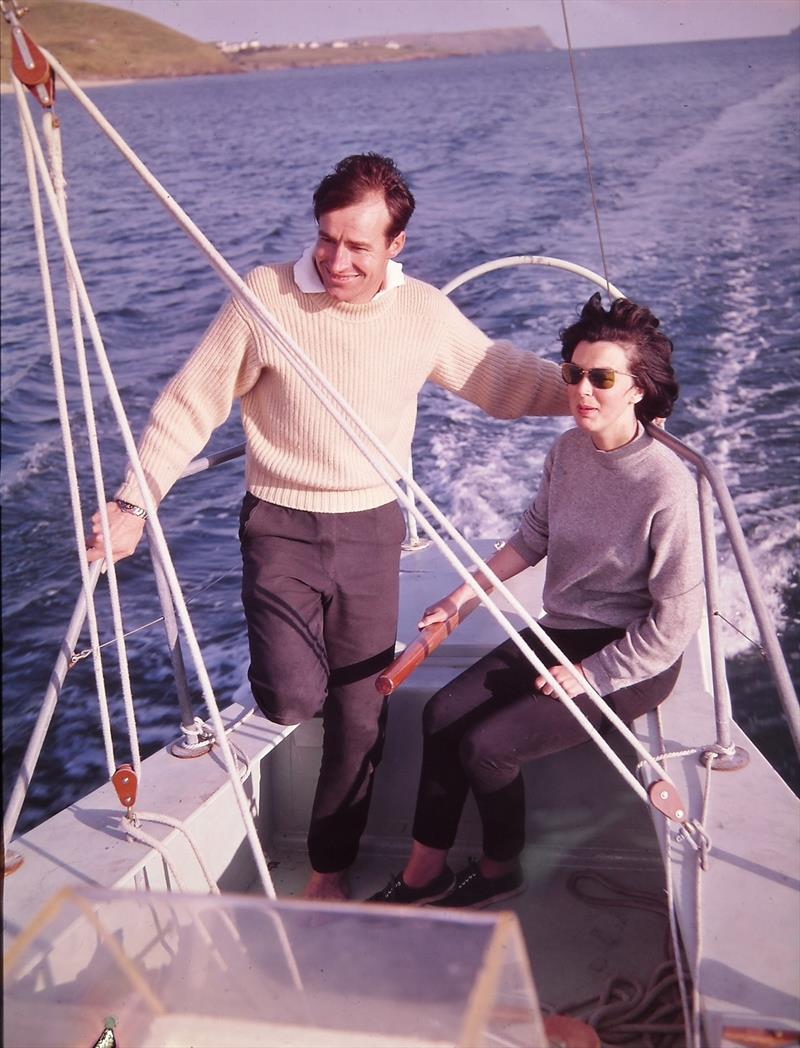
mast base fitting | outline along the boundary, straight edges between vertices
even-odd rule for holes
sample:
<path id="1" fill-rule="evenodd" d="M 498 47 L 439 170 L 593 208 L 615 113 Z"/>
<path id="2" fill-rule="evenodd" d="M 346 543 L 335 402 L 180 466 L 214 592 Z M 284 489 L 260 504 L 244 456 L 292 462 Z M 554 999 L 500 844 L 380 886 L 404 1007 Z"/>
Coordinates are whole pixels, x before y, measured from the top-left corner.
<path id="1" fill-rule="evenodd" d="M 24 858 L 21 854 L 12 851 L 4 852 L 3 866 L 4 878 L 15 872 L 24 864 Z"/>
<path id="2" fill-rule="evenodd" d="M 744 769 L 749 763 L 749 754 L 747 750 L 738 746 L 734 746 L 733 753 L 724 752 L 714 747 L 709 747 L 701 753 L 700 763 L 704 765 L 709 762 L 709 757 L 715 757 L 710 762 L 711 771 L 734 771 Z"/>
<path id="3" fill-rule="evenodd" d="M 214 740 L 203 740 L 197 743 L 189 743 L 184 739 L 180 739 L 170 745 L 169 752 L 174 756 L 181 759 L 188 759 L 202 756 L 210 752 L 214 744 Z"/>
<path id="4" fill-rule="evenodd" d="M 401 545 L 402 552 L 416 552 L 428 548 L 431 544 L 431 540 L 419 538 L 411 542 L 405 540 Z"/>

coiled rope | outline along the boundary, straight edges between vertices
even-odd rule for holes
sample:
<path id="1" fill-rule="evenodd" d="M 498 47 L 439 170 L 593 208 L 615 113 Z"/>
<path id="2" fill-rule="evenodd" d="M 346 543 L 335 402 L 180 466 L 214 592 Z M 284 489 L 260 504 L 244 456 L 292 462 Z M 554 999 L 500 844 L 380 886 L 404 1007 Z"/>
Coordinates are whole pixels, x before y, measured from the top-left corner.
<path id="1" fill-rule="evenodd" d="M 646 980 L 617 975 L 610 978 L 598 995 L 558 1006 L 555 1012 L 579 1018 L 594 1028 L 604 1045 L 634 1045 L 639 1048 L 675 1048 L 684 1043 L 685 1025 L 680 995 L 681 973 L 675 961 L 674 945 L 669 934 L 669 908 L 667 899 L 655 893 L 630 889 L 598 873 L 581 871 L 571 874 L 567 881 L 567 889 L 584 903 L 604 909 L 611 907 L 644 910 L 664 919 L 666 933 L 665 954 L 672 952 L 672 956 L 657 965 Z"/>

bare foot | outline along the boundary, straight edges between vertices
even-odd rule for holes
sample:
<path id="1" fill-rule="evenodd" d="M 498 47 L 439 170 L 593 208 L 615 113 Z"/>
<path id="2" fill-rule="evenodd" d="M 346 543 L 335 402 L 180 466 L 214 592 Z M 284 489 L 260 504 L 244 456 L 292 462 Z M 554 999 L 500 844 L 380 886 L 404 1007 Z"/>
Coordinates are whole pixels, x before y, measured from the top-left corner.
<path id="1" fill-rule="evenodd" d="M 341 901 L 350 899 L 350 890 L 348 870 L 332 873 L 321 873 L 313 871 L 306 885 L 302 898 L 310 900 Z"/>

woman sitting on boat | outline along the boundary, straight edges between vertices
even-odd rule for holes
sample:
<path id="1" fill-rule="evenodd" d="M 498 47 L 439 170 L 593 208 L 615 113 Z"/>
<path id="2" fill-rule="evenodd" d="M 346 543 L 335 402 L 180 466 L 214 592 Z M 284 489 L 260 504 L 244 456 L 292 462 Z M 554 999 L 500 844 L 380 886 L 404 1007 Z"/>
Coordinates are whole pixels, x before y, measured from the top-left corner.
<path id="1" fill-rule="evenodd" d="M 563 373 L 576 426 L 561 436 L 548 452 L 538 494 L 525 513 L 518 530 L 487 564 L 502 582 L 547 557 L 541 626 L 622 720 L 629 722 L 662 703 L 675 685 L 684 649 L 700 624 L 703 598 L 702 567 L 694 480 L 676 456 L 646 433 L 641 422 L 669 416 L 679 391 L 671 363 L 672 343 L 659 329 L 659 320 L 646 308 L 620 298 L 606 312 L 597 293 L 585 305 L 578 320 L 561 333 Z M 434 695 L 423 712 L 424 749 L 410 856 L 403 871 L 369 901 L 479 908 L 525 890 L 520 858 L 524 846 L 525 802 L 521 766 L 526 762 L 585 742 L 589 736 L 510 638 Z M 483 831 L 483 857 L 455 875 L 446 864 L 469 789 L 475 796 Z M 527 628 L 520 634 L 595 728 L 605 731 L 609 724 L 572 675 Z M 479 600 L 466 582 L 422 614 L 421 628 L 467 610 Z M 474 578 L 485 591 L 492 588 L 480 570 Z"/>

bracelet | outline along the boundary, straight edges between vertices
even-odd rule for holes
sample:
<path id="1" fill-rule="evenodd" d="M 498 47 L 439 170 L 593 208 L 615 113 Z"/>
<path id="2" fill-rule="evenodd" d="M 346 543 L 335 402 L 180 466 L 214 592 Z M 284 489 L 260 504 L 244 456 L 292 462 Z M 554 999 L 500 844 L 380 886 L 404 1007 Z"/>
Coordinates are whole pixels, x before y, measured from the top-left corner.
<path id="1" fill-rule="evenodd" d="M 144 509 L 137 505 L 133 504 L 121 499 L 116 499 L 115 502 L 118 507 L 122 512 L 131 514 L 143 520 L 147 520 L 147 513 Z"/>

